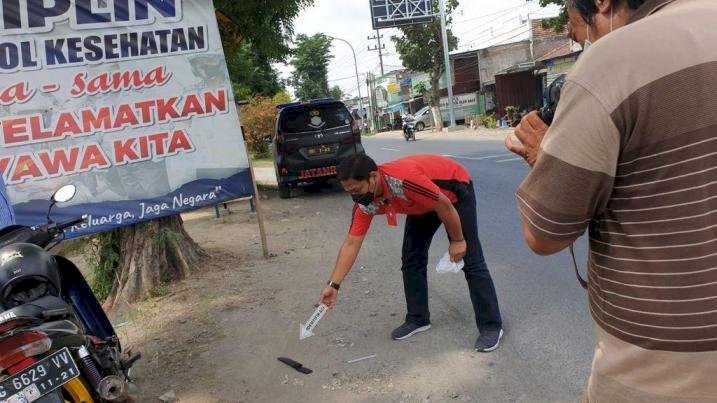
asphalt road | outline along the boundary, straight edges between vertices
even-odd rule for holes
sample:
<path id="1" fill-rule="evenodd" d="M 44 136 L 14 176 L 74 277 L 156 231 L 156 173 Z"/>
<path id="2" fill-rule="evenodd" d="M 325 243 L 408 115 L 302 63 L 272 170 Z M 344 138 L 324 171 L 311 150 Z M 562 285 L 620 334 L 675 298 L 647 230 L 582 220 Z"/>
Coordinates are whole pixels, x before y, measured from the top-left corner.
<path id="1" fill-rule="evenodd" d="M 525 244 L 521 235 L 514 194 L 516 189 L 530 169 L 522 160 L 507 152 L 499 138 L 459 140 L 423 139 L 420 132 L 416 142 L 407 142 L 400 138 L 365 138 L 364 144 L 368 154 L 379 163 L 412 154 L 425 153 L 448 155 L 466 166 L 476 183 L 478 202 L 479 231 L 484 252 L 496 286 L 503 316 L 506 335 L 501 346 L 500 359 L 517 382 L 532 383 L 527 399 L 538 401 L 573 401 L 579 399 L 589 374 L 594 345 L 594 335 L 584 290 L 578 284 L 567 251 L 547 258 L 534 255 Z M 444 304 L 459 310 L 464 318 L 472 318 L 472 310 L 465 300 L 467 291 L 456 290 L 457 279 L 433 273 L 429 278 L 431 305 Z M 448 248 L 444 232 L 440 231 L 431 249 L 431 254 L 435 260 Z M 582 237 L 576 244 L 579 265 L 584 274 L 586 241 Z M 465 324 L 467 333 L 471 331 L 473 324 L 469 319 Z"/>
<path id="2" fill-rule="evenodd" d="M 250 348 L 242 349 L 231 343 L 215 354 L 245 365 L 238 368 L 243 383 L 231 382 L 220 388 L 228 397 L 240 393 L 246 401 L 289 402 L 422 402 L 467 401 L 492 402 L 580 402 L 589 373 L 594 347 L 594 336 L 585 293 L 575 278 L 568 252 L 545 258 L 534 255 L 524 243 L 513 193 L 529 171 L 529 167 L 504 149 L 500 132 L 482 135 L 470 132 L 459 134 L 418 133 L 416 142 L 406 142 L 397 134 L 363 138 L 365 148 L 379 163 L 414 153 L 446 154 L 467 166 L 477 186 L 479 229 L 485 255 L 496 286 L 506 333 L 499 349 L 486 355 L 472 350 L 478 333 L 463 274 L 437 274 L 434 267 L 449 245 L 444 231 L 439 230 L 429 250 L 429 299 L 432 329 L 403 341 L 392 341 L 389 336 L 392 329 L 404 322 L 405 305 L 399 268 L 403 217 L 399 217 L 399 227 L 389 227 L 382 216 L 374 219 L 355 266 L 343 283 L 337 305 L 322 321 L 314 337 L 298 341 L 297 323 L 310 316 L 320 288 L 330 272 L 350 221 L 351 199 L 339 189 L 298 190 L 290 200 L 269 200 L 267 209 L 269 241 L 278 256 L 262 264 L 254 286 L 260 289 L 277 289 L 275 300 L 228 319 L 226 333 Z M 299 378 L 274 358 L 279 354 L 293 357 L 316 371 L 312 376 Z M 585 239 L 577 244 L 578 261 L 585 267 Z M 347 360 L 370 355 L 376 357 L 351 365 Z M 249 321 L 263 324 L 252 327 L 237 325 Z"/>

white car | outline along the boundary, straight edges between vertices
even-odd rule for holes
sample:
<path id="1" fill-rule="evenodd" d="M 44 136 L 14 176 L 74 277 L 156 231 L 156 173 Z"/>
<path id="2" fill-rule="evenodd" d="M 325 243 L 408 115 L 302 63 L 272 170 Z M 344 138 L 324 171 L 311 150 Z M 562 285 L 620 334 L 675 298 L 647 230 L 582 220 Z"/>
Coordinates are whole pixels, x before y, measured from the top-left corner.
<path id="1" fill-rule="evenodd" d="M 430 106 L 425 106 L 419 110 L 413 115 L 415 126 L 416 131 L 421 131 L 427 127 L 433 125 L 433 119 L 431 110 Z"/>

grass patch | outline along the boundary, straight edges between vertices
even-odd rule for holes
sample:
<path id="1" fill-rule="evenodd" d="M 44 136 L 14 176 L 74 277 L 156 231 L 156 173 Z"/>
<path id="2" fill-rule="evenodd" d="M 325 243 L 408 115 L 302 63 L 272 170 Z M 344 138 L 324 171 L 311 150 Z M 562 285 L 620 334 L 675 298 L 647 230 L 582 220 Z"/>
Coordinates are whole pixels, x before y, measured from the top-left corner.
<path id="1" fill-rule="evenodd" d="M 251 162 L 253 167 L 264 168 L 273 168 L 274 166 L 274 162 L 272 157 L 260 158 L 256 158 L 252 157 Z"/>
<path id="2" fill-rule="evenodd" d="M 157 298 L 165 296 L 169 294 L 170 292 L 170 287 L 168 283 L 161 282 L 163 283 L 160 283 L 154 287 L 147 291 L 147 296 L 150 298 Z"/>

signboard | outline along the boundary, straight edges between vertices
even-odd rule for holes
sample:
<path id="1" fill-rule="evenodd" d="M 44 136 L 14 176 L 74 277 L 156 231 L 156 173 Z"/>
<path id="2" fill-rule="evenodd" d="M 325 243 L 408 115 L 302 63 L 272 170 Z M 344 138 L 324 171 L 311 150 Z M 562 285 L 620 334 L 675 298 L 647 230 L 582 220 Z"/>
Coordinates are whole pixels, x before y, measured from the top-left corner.
<path id="1" fill-rule="evenodd" d="M 478 114 L 480 110 L 478 103 L 478 97 L 477 93 L 470 93 L 468 94 L 461 94 L 453 96 L 454 111 L 456 120 L 464 120 L 467 113 L 468 114 Z M 440 103 L 441 113 L 446 121 L 448 118 L 448 97 L 442 97 Z"/>
<path id="2" fill-rule="evenodd" d="M 51 193 L 62 185 L 72 183 L 79 188 L 74 200 L 53 210 L 53 218 L 57 221 L 88 213 L 90 222 L 72 228 L 66 235 L 73 237 L 103 231 L 251 195 L 253 191 L 248 160 L 211 0 L 58 0 L 52 1 L 4 1 L 0 32 L 0 166 L 19 224 L 44 223 Z"/>
<path id="3" fill-rule="evenodd" d="M 370 0 L 373 30 L 416 24 L 427 23 L 434 21 L 434 15 L 432 7 L 432 0 Z"/>

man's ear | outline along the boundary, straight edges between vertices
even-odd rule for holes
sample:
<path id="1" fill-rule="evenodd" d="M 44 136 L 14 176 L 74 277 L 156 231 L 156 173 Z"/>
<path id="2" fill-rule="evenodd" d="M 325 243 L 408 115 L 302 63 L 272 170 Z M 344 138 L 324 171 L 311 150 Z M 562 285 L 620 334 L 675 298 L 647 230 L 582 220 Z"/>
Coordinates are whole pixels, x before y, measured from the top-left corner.
<path id="1" fill-rule="evenodd" d="M 611 0 L 596 0 L 595 3 L 596 6 L 599 14 L 608 15 L 612 9 L 613 5 L 613 1 Z"/>

